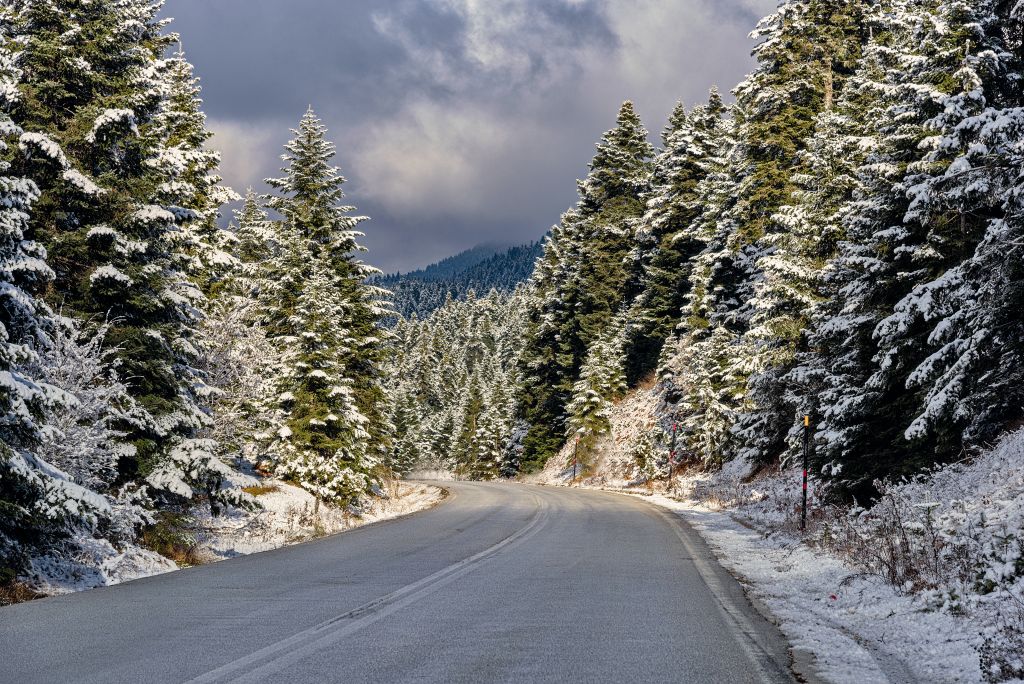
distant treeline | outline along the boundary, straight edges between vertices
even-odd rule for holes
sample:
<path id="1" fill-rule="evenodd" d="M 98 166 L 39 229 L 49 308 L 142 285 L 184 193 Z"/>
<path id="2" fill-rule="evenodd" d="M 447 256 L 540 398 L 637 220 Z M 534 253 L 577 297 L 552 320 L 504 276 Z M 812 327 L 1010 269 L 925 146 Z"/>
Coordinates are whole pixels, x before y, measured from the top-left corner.
<path id="1" fill-rule="evenodd" d="M 378 278 L 374 284 L 393 292 L 394 311 L 408 320 L 415 314 L 420 319 L 426 318 L 441 307 L 448 298 L 460 301 L 465 300 L 471 291 L 483 295 L 492 290 L 508 294 L 531 276 L 535 262 L 542 255 L 542 243 L 538 241 L 527 245 L 505 248 L 488 245 L 479 246 L 417 271 L 406 274 L 392 274 Z"/>

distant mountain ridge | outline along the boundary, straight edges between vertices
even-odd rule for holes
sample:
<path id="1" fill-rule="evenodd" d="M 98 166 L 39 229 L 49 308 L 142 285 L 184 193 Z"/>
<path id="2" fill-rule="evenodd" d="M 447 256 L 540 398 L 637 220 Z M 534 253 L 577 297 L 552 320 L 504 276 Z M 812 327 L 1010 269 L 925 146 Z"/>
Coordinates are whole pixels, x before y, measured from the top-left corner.
<path id="1" fill-rule="evenodd" d="M 487 243 L 479 245 L 429 265 L 421 269 L 404 273 L 387 274 L 383 279 L 395 283 L 404 280 L 415 280 L 423 282 L 435 282 L 455 278 L 469 269 L 491 258 L 514 248 L 512 244 Z"/>
<path id="2" fill-rule="evenodd" d="M 397 313 L 408 319 L 415 315 L 421 319 L 428 317 L 445 303 L 447 297 L 462 301 L 471 290 L 482 295 L 493 289 L 502 292 L 511 292 L 531 276 L 536 262 L 542 253 L 542 240 L 530 244 L 512 247 L 489 244 L 480 245 L 421 269 L 405 274 L 393 274 L 379 277 L 373 283 L 393 292 L 392 302 Z"/>

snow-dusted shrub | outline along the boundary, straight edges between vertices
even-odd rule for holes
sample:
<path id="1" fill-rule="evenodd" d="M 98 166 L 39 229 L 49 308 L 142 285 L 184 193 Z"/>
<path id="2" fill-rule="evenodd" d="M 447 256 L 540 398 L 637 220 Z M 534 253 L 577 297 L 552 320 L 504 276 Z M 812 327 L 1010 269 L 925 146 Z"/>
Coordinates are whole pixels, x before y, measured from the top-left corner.
<path id="1" fill-rule="evenodd" d="M 659 462 L 661 455 L 657 445 L 662 441 L 663 433 L 657 429 L 643 432 L 633 446 L 631 453 L 635 475 L 637 480 L 650 484 L 659 476 Z"/>
<path id="2" fill-rule="evenodd" d="M 983 667 L 993 682 L 1024 676 L 1024 543 L 1024 430 L 1008 435 L 995 448 L 967 462 L 946 466 L 899 483 L 878 483 L 881 496 L 873 506 L 835 513 L 814 533 L 817 541 L 839 552 L 864 571 L 878 575 L 904 591 L 920 594 L 929 607 L 955 613 L 980 614 L 989 626 L 982 651 Z"/>
<path id="3" fill-rule="evenodd" d="M 55 319 L 48 336 L 16 371 L 35 379 L 47 389 L 40 422 L 40 437 L 31 452 L 25 451 L 13 459 L 14 468 L 45 493 L 43 516 L 54 522 L 76 530 L 83 526 L 91 531 L 101 524 L 119 532 L 120 539 L 134 538 L 127 530 L 143 517 L 132 498 L 111 490 L 117 476 L 117 461 L 127 448 L 117 442 L 124 434 L 116 428 L 133 410 L 134 404 L 117 374 L 111 351 L 104 349 L 104 338 L 110 326 L 105 325 L 90 334 L 80 322 L 67 319 Z M 127 522 L 114 519 L 123 515 Z"/>
<path id="4" fill-rule="evenodd" d="M 253 509 L 259 507 L 253 497 L 243 491 L 243 487 L 255 484 L 255 478 L 240 473 L 223 462 L 217 455 L 218 446 L 212 439 L 181 439 L 170 451 L 168 456 L 146 479 L 147 483 L 158 491 L 169 507 L 200 497 L 205 497 L 214 516 L 219 514 L 224 507 L 233 506 L 239 508 Z"/>
<path id="5" fill-rule="evenodd" d="M 255 301 L 247 297 L 230 295 L 219 298 L 212 303 L 199 332 L 204 354 L 204 369 L 210 388 L 209 402 L 212 408 L 212 419 L 205 434 L 215 442 L 221 458 L 238 458 L 251 463 L 257 463 L 261 457 L 261 441 L 266 441 L 271 424 L 271 404 L 273 385 L 275 351 L 258 320 Z"/>
<path id="6" fill-rule="evenodd" d="M 126 422 L 136 406 L 118 375 L 118 363 L 115 358 L 116 349 L 106 348 L 104 343 L 111 326 L 106 323 L 90 334 L 82 323 L 65 318 L 52 331 L 50 344 L 40 351 L 31 369 L 34 375 L 60 391 L 59 400 L 48 407 L 42 441 L 36 450 L 36 456 L 69 474 L 78 485 L 97 491 L 104 491 L 116 480 L 118 459 L 130 449 L 119 442 L 125 435 L 117 425 Z"/>

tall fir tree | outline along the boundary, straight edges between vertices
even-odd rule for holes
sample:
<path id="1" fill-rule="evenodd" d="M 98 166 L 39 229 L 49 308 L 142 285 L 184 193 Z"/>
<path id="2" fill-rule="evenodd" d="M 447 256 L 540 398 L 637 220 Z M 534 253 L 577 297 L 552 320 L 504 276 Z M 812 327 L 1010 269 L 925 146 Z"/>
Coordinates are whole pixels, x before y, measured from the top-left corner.
<path id="1" fill-rule="evenodd" d="M 702 193 L 702 183 L 713 170 L 713 159 L 722 143 L 723 114 L 727 110 L 716 88 L 711 92 L 708 103 L 687 113 L 680 103 L 675 110 L 663 135 L 665 149 L 656 159 L 652 179 L 652 189 L 647 198 L 647 209 L 637 239 L 643 268 L 642 290 L 632 308 L 627 333 L 627 376 L 631 385 L 655 369 L 665 341 L 673 336 L 689 291 L 694 257 L 706 246 L 696 231 L 696 221 L 703 209 L 706 198 Z"/>
<path id="2" fill-rule="evenodd" d="M 577 455 L 581 452 L 585 455 L 590 451 L 598 437 L 610 431 L 610 411 L 613 403 L 624 395 L 627 388 L 624 351 L 625 316 L 621 314 L 615 317 L 596 342 L 592 344 L 581 371 L 579 380 L 574 384 L 571 399 L 567 407 L 567 437 L 578 441 Z"/>
<path id="3" fill-rule="evenodd" d="M 194 371 L 192 333 L 198 315 L 196 288 L 175 262 L 175 241 L 190 217 L 211 206 L 192 206 L 193 199 L 169 196 L 179 173 L 168 126 L 173 109 L 166 53 L 177 37 L 164 31 L 168 22 L 157 17 L 162 5 L 146 0 L 100 3 L 77 0 L 21 0 L 4 6 L 3 33 L 20 46 L 20 96 L 10 115 L 24 131 L 18 143 L 24 153 L 16 171 L 34 181 L 42 193 L 32 213 L 27 236 L 45 246 L 56 277 L 48 297 L 66 313 L 86 321 L 107 320 L 113 323 L 106 340 L 115 349 L 139 409 L 127 418 L 119 468 L 124 479 L 146 476 L 154 486 L 178 493 L 191 492 L 192 483 L 205 489 L 205 475 L 217 467 L 196 435 L 209 423 L 200 403 L 201 381 Z"/>
<path id="4" fill-rule="evenodd" d="M 366 283 L 367 277 L 379 272 L 356 258 L 363 249 L 357 241 L 363 234 L 355 229 L 366 218 L 350 216 L 353 207 L 341 206 L 343 178 L 332 164 L 336 147 L 326 139 L 326 129 L 309 108 L 286 147 L 284 177 L 266 181 L 278 192 L 267 198 L 267 206 L 283 217 L 273 225 L 275 253 L 268 263 L 260 295 L 266 309 L 266 324 L 283 364 L 280 391 L 281 425 L 271 449 L 279 473 L 293 478 L 319 497 L 353 502 L 376 486 L 376 467 L 387 453 L 390 430 L 386 422 L 380 363 L 384 352 L 378 320 L 387 313 L 381 302 L 382 291 Z M 253 229 L 262 224 L 256 209 L 250 205 L 246 213 L 254 220 Z"/>
<path id="5" fill-rule="evenodd" d="M 634 248 L 637 225 L 645 210 L 643 199 L 649 189 L 654 150 L 631 102 L 621 107 L 616 126 L 601 138 L 587 178 L 578 182 L 579 204 L 563 216 L 561 225 L 552 231 L 533 282 L 540 299 L 532 312 L 522 364 L 524 385 L 520 396 L 523 416 L 530 427 L 523 444 L 523 467 L 528 470 L 541 466 L 562 444 L 567 402 L 587 355 L 589 345 L 600 338 L 613 316 L 636 297 L 640 288 L 640 274 L 629 257 Z"/>
<path id="6" fill-rule="evenodd" d="M 1021 329 L 1006 304 L 988 298 L 998 291 L 1012 293 L 1018 289 L 1012 232 L 1018 215 L 1015 200 L 1019 178 L 1022 97 L 1008 82 L 1021 83 L 1020 64 L 1013 57 L 1012 18 L 998 15 L 999 2 L 944 0 L 934 10 L 936 18 L 951 29 L 934 38 L 931 72 L 943 94 L 940 113 L 927 122 L 929 153 L 906 182 L 911 204 L 905 220 L 927 226 L 926 248 L 933 263 L 929 281 L 917 284 L 877 328 L 879 367 L 871 381 L 875 384 L 898 382 L 919 401 L 910 410 L 904 436 L 908 447 L 923 452 L 930 459 L 945 460 L 996 435 L 1006 422 L 1020 415 L 1020 392 L 1015 381 L 1023 370 L 1014 348 Z M 938 80 L 942 71 L 955 64 L 953 76 Z"/>
<path id="7" fill-rule="evenodd" d="M 812 341 L 823 361 L 822 419 L 818 429 L 821 444 L 816 461 L 822 473 L 852 493 L 871 493 L 873 481 L 880 476 L 907 474 L 952 454 L 951 445 L 927 441 L 908 441 L 904 434 L 923 398 L 920 391 L 907 390 L 911 370 L 927 358 L 927 331 L 919 319 L 904 325 L 898 322 L 901 302 L 917 288 L 949 270 L 971 253 L 984 232 L 985 218 L 963 222 L 940 216 L 929 217 L 915 210 L 913 189 L 946 172 L 950 162 L 926 151 L 941 137 L 936 127 L 950 98 L 983 96 L 983 90 L 949 75 L 972 61 L 972 54 L 985 55 L 993 45 L 969 41 L 963 31 L 973 34 L 982 25 L 953 23 L 947 31 L 941 20 L 941 1 L 893 2 L 870 46 L 878 58 L 878 80 L 864 85 L 877 93 L 876 104 L 868 113 L 865 136 L 877 142 L 857 173 L 861 189 L 843 213 L 847 237 L 830 272 L 830 290 L 834 301 L 815 324 Z"/>

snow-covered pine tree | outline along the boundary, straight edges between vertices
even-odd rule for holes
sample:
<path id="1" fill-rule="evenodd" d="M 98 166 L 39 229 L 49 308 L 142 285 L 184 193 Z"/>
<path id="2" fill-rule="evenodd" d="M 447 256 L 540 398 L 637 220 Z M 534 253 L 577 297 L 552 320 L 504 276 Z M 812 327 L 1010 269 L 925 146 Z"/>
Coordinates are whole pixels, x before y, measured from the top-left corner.
<path id="1" fill-rule="evenodd" d="M 233 254 L 240 265 L 241 276 L 236 274 L 236 284 L 239 279 L 260 278 L 264 273 L 263 265 L 281 250 L 282 246 L 277 243 L 278 236 L 266 212 L 262 206 L 259 196 L 251 187 L 247 192 L 241 209 L 235 212 L 233 229 L 234 237 L 232 246 Z"/>
<path id="2" fill-rule="evenodd" d="M 754 347 L 758 370 L 748 381 L 747 404 L 735 427 L 739 456 L 760 464 L 798 452 L 800 441 L 799 416 L 817 414 L 815 374 L 797 360 L 809 351 L 806 332 L 816 312 L 827 300 L 823 271 L 835 256 L 843 233 L 839 211 L 851 200 L 858 186 L 855 174 L 856 165 L 863 160 L 867 144 L 853 120 L 866 104 L 856 88 L 849 99 L 844 91 L 837 110 L 828 110 L 819 115 L 814 133 L 800 159 L 800 171 L 794 175 L 794 202 L 781 208 L 775 216 L 773 230 L 760 241 L 770 250 L 757 264 L 763 275 L 755 290 L 754 309 L 746 339 Z"/>
<path id="3" fill-rule="evenodd" d="M 743 145 L 736 138 L 736 114 L 723 120 L 719 146 L 709 162 L 712 168 L 697 190 L 702 199 L 702 208 L 692 227 L 693 235 L 707 246 L 693 260 L 688 294 L 681 321 L 677 329 L 678 337 L 665 347 L 659 365 L 659 377 L 667 402 L 677 406 L 677 418 L 686 424 L 690 451 L 709 464 L 721 463 L 736 411 L 746 391 L 737 360 L 743 358 L 732 350 L 738 345 L 740 331 L 736 311 L 751 295 L 752 281 L 747 277 L 752 271 L 748 252 L 732 250 L 731 241 L 736 231 L 734 212 L 740 185 L 748 168 Z"/>
<path id="4" fill-rule="evenodd" d="M 737 105 L 733 111 L 735 144 L 730 146 L 701 194 L 709 200 L 695 222 L 694 236 L 704 236 L 706 249 L 694 260 L 689 297 L 674 360 L 670 353 L 665 360 L 668 395 L 699 428 L 700 438 L 691 432 L 705 461 L 716 462 L 734 456 L 739 445 L 727 422 L 750 408 L 746 381 L 765 366 L 758 349 L 762 341 L 750 336 L 757 290 L 764 278 L 762 260 L 773 252 L 772 233 L 788 230 L 773 223 L 773 218 L 792 195 L 800 156 L 822 109 L 831 109 L 844 78 L 852 71 L 861 47 L 860 18 L 864 1 L 827 2 L 816 0 L 789 0 L 760 23 L 753 36 L 762 39 L 755 52 L 759 67 L 736 89 Z M 726 451 L 718 456 L 706 452 L 711 447 Z M 711 412 L 706 421 L 700 418 L 704 410 Z"/>
<path id="5" fill-rule="evenodd" d="M 253 465 L 260 461 L 273 424 L 274 398 L 274 379 L 281 375 L 282 365 L 280 355 L 268 338 L 267 315 L 261 295 L 271 289 L 271 277 L 267 265 L 281 252 L 272 227 L 254 192 L 250 190 L 241 209 L 235 211 L 235 220 L 225 233 L 224 246 L 228 251 L 230 270 L 213 268 L 210 291 L 202 321 L 197 330 L 197 339 L 201 352 L 201 370 L 208 389 L 208 400 L 212 419 L 202 434 L 214 441 L 217 457 L 226 462 L 241 460 Z M 219 258 L 210 264 L 224 262 Z"/>
<path id="6" fill-rule="evenodd" d="M 0 424 L 0 586 L 13 581 L 24 565 L 27 545 L 43 541 L 46 526 L 46 483 L 25 455 L 41 440 L 40 423 L 49 394 L 37 379 L 23 374 L 17 369 L 34 359 L 33 350 L 45 337 L 51 313 L 39 298 L 54 275 L 45 262 L 45 250 L 26 238 L 30 210 L 40 191 L 30 179 L 12 175 L 10 159 L 18 152 L 17 141 L 23 132 L 4 114 L 0 113 L 0 300 L 0 411 L 4 417 Z M 9 42 L 0 44 L 0 112 L 9 111 L 17 95 L 16 84 L 20 74 Z"/>
<path id="7" fill-rule="evenodd" d="M 580 373 L 580 379 L 574 384 L 571 398 L 566 409 L 568 415 L 567 434 L 569 438 L 578 440 L 580 454 L 585 456 L 592 448 L 597 438 L 610 430 L 610 411 L 613 403 L 624 395 L 627 388 L 623 350 L 624 344 L 625 316 L 621 314 L 614 318 L 602 334 L 591 346 Z"/>
<path id="8" fill-rule="evenodd" d="M 275 338 L 284 367 L 284 373 L 277 383 L 279 408 L 277 437 L 268 448 L 277 474 L 298 484 L 320 499 L 352 505 L 378 485 L 378 461 L 369 454 L 368 419 L 358 410 L 350 380 L 346 377 L 349 337 L 345 323 L 351 314 L 339 279 L 321 245 L 313 246 L 308 243 L 294 251 L 305 254 L 306 266 L 302 275 L 302 288 L 288 314 L 289 334 Z"/>
<path id="9" fill-rule="evenodd" d="M 633 384 L 655 369 L 665 341 L 673 335 L 689 292 L 693 259 L 706 246 L 695 233 L 695 221 L 703 210 L 706 197 L 701 194 L 702 182 L 713 169 L 712 160 L 722 142 L 722 129 L 725 107 L 717 90 L 713 89 L 706 105 L 697 106 L 689 115 L 681 105 L 677 106 L 663 135 L 664 150 L 655 161 L 651 191 L 647 198 L 647 209 L 638 234 L 638 249 L 642 251 L 643 282 L 642 289 L 630 313 L 626 354 L 628 380 Z"/>
<path id="10" fill-rule="evenodd" d="M 470 379 L 457 413 L 458 425 L 454 437 L 451 456 L 456 465 L 455 471 L 458 476 L 471 479 L 476 476 L 478 468 L 477 460 L 478 456 L 481 420 L 488 408 L 486 404 L 480 378 L 474 375 Z"/>
<path id="11" fill-rule="evenodd" d="M 332 164 L 336 151 L 334 144 L 326 140 L 326 129 L 310 107 L 294 132 L 295 138 L 286 145 L 284 177 L 266 180 L 277 192 L 267 198 L 267 207 L 281 215 L 291 234 L 286 239 L 301 239 L 328 260 L 337 277 L 336 284 L 347 302 L 344 323 L 350 339 L 343 361 L 358 411 L 367 418 L 366 428 L 370 436 L 369 453 L 381 459 L 388 449 L 390 429 L 384 417 L 384 399 L 381 370 L 386 347 L 382 342 L 386 334 L 379 325 L 381 319 L 391 313 L 386 304 L 387 291 L 367 283 L 367 278 L 380 274 L 379 270 L 364 263 L 358 256 L 366 249 L 357 242 L 364 235 L 356 229 L 367 218 L 350 215 L 355 208 L 338 204 L 344 199 L 342 187 L 346 181 Z M 285 287 L 275 288 L 273 296 L 280 297 L 275 304 L 286 310 L 301 290 L 296 286 L 300 279 Z"/>
<path id="12" fill-rule="evenodd" d="M 220 185 L 222 178 L 217 174 L 221 155 L 207 146 L 213 134 L 206 128 L 206 116 L 202 110 L 201 89 L 192 67 L 180 47 L 178 51 L 164 62 L 163 68 L 168 96 L 165 104 L 155 118 L 155 133 L 164 139 L 159 158 L 152 162 L 165 176 L 158 190 L 158 201 L 176 214 L 179 228 L 175 248 L 179 269 L 191 278 L 205 296 L 211 296 L 236 265 L 232 253 L 232 235 L 219 226 L 220 210 L 225 204 L 240 199 L 233 191 Z"/>
<path id="13" fill-rule="evenodd" d="M 998 434 L 1008 421 L 1021 415 L 1022 396 L 1018 380 L 1024 372 L 1019 353 L 1022 329 L 1013 299 L 1020 290 L 1019 245 L 1021 144 L 1024 140 L 1020 62 L 1012 53 L 1018 49 L 1022 7 L 1013 10 L 995 1 L 968 2 L 945 0 L 934 9 L 939 23 L 950 28 L 934 38 L 933 74 L 956 63 L 957 71 L 938 84 L 944 93 L 939 114 L 927 122 L 929 155 L 907 180 L 911 204 L 906 220 L 928 226 L 926 244 L 936 265 L 929 281 L 918 284 L 877 328 L 880 368 L 871 381 L 877 384 L 901 382 L 907 391 L 923 397 L 916 406 L 908 406 L 912 420 L 903 435 L 921 451 L 933 452 L 936 459 L 945 459 Z"/>
<path id="14" fill-rule="evenodd" d="M 631 454 L 633 465 L 637 480 L 646 483 L 649 487 L 658 475 L 659 467 L 659 454 L 657 446 L 657 438 L 662 436 L 654 430 L 644 430 L 632 447 Z"/>
<path id="15" fill-rule="evenodd" d="M 118 353 L 131 392 L 141 409 L 124 428 L 126 445 L 119 466 L 123 478 L 147 477 L 153 485 L 191 496 L 193 483 L 209 490 L 206 474 L 217 469 L 204 441 L 192 441 L 208 420 L 198 404 L 192 331 L 197 319 L 195 287 L 174 265 L 174 242 L 184 218 L 202 208 L 168 203 L 164 185 L 173 175 L 164 115 L 170 108 L 165 54 L 176 37 L 165 32 L 167 21 L 156 18 L 161 6 L 148 0 L 126 0 L 114 3 L 22 0 L 4 5 L 4 32 L 19 48 L 19 98 L 10 115 L 22 129 L 17 173 L 32 179 L 42 191 L 29 223 L 28 237 L 46 246 L 56 278 L 49 295 L 67 314 L 83 320 L 109 320 L 112 325 L 106 340 Z"/>
<path id="16" fill-rule="evenodd" d="M 916 202 L 910 190 L 946 173 L 951 161 L 926 150 L 941 138 L 942 118 L 960 116 L 957 106 L 944 114 L 946 103 L 965 96 L 962 102 L 977 114 L 977 97 L 985 97 L 984 83 L 949 77 L 972 65 L 983 65 L 1000 52 L 990 44 L 972 42 L 984 24 L 984 5 L 976 7 L 978 23 L 944 22 L 941 0 L 893 2 L 881 17 L 869 49 L 875 55 L 878 77 L 861 85 L 877 94 L 875 105 L 865 113 L 864 132 L 872 141 L 872 151 L 857 171 L 860 192 L 844 211 L 843 221 L 847 236 L 828 275 L 833 302 L 815 323 L 811 341 L 823 363 L 818 465 L 822 473 L 853 493 L 870 492 L 875 478 L 910 473 L 950 453 L 948 446 L 937 451 L 934 443 L 907 441 L 904 434 L 922 403 L 921 392 L 908 391 L 907 382 L 913 369 L 927 358 L 929 332 L 919 319 L 904 327 L 893 315 L 902 300 L 918 286 L 939 278 L 969 255 L 984 233 L 985 219 L 962 222 L 939 216 L 924 220 L 923 213 L 912 211 Z"/>
<path id="17" fill-rule="evenodd" d="M 0 158 L 0 409 L 5 417 L 0 422 L 0 586 L 23 572 L 30 553 L 40 551 L 81 525 L 95 525 L 102 516 L 108 536 L 123 540 L 135 534 L 140 519 L 136 505 L 126 499 L 112 500 L 93 491 L 107 488 L 115 480 L 118 451 L 110 442 L 122 435 L 111 427 L 112 419 L 131 404 L 124 394 L 124 386 L 109 374 L 98 338 L 80 344 L 77 338 L 80 326 L 55 316 L 41 298 L 54 277 L 44 248 L 30 239 L 30 218 L 41 192 L 34 181 L 13 171 L 24 163 L 26 133 L 6 114 L 21 105 L 19 57 L 11 40 L 0 41 Z M 0 8 L 0 20 L 6 29 L 12 7 Z"/>
<path id="18" fill-rule="evenodd" d="M 538 467 L 557 450 L 564 438 L 560 428 L 565 422 L 567 401 L 588 353 L 588 347 L 600 337 L 616 312 L 631 303 L 639 291 L 640 273 L 629 256 L 633 252 L 637 222 L 645 210 L 643 198 L 649 189 L 654 149 L 647 140 L 647 134 L 630 101 L 620 108 L 616 127 L 606 133 L 599 144 L 587 178 L 578 182 L 579 204 L 563 216 L 561 225 L 552 232 L 533 283 L 539 301 L 532 312 L 523 359 L 524 386 L 520 396 L 524 419 L 531 425 L 523 443 L 523 459 L 526 470 Z"/>
<path id="19" fill-rule="evenodd" d="M 750 245 L 772 229 L 772 218 L 780 207 L 787 203 L 793 191 L 792 176 L 798 162 L 797 157 L 813 131 L 817 114 L 826 109 L 830 109 L 845 77 L 852 73 L 861 49 L 862 16 L 867 0 L 784 0 L 776 11 L 761 21 L 752 36 L 761 41 L 753 52 L 759 66 L 735 91 L 742 116 L 740 131 L 750 169 L 741 186 L 736 214 L 738 223 L 737 242 Z"/>
<path id="20" fill-rule="evenodd" d="M 282 376 L 278 379 L 280 426 L 271 450 L 276 471 L 295 480 L 319 497 L 344 502 L 354 502 L 376 486 L 377 467 L 389 449 L 386 438 L 390 431 L 385 418 L 380 363 L 384 353 L 378 321 L 386 312 L 381 302 L 382 291 L 364 282 L 377 271 L 358 260 L 360 232 L 354 229 L 366 218 L 350 216 L 353 208 L 339 205 L 345 180 L 331 163 L 336 149 L 326 138 L 326 130 L 311 108 L 304 116 L 286 147 L 284 177 L 266 181 L 278 192 L 267 198 L 267 206 L 283 217 L 268 227 L 273 233 L 271 255 L 262 278 L 259 295 L 264 306 L 267 329 L 282 365 Z M 251 215 L 253 232 L 265 230 L 258 212 L 251 204 L 242 216 Z"/>

